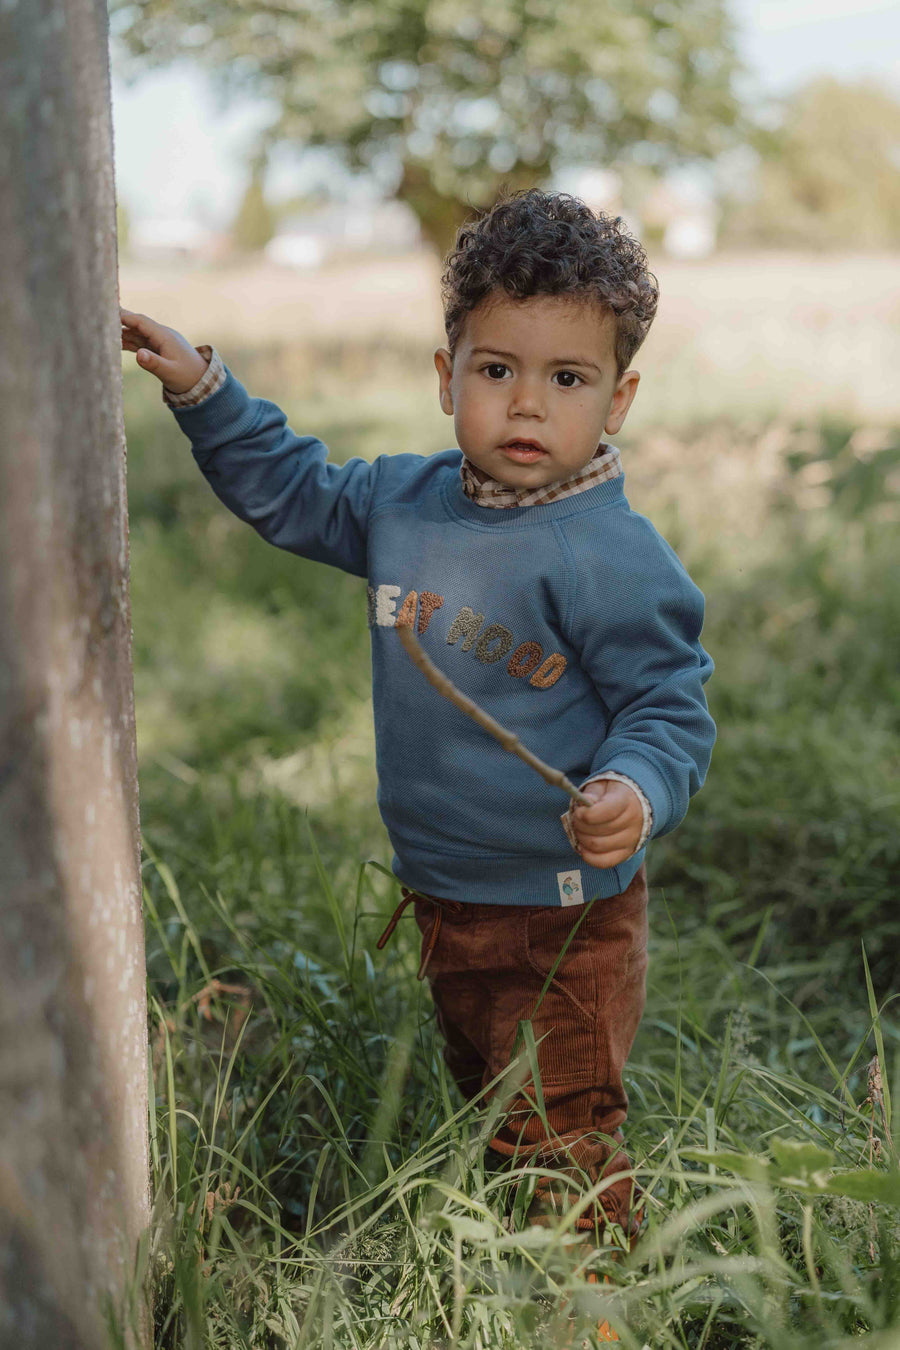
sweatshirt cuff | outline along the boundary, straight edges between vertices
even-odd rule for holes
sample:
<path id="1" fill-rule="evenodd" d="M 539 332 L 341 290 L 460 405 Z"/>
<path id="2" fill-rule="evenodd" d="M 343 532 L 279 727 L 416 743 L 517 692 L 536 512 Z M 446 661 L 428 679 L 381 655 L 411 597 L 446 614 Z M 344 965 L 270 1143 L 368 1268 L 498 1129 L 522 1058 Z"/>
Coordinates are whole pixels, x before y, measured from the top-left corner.
<path id="1" fill-rule="evenodd" d="M 638 799 L 641 806 L 643 819 L 641 834 L 631 856 L 638 852 L 643 847 L 650 835 L 653 823 L 653 814 L 650 802 L 638 784 L 628 776 L 613 770 L 604 770 L 593 775 L 580 784 L 581 789 L 591 782 L 607 779 L 622 782 L 632 789 Z M 568 809 L 561 817 L 562 824 L 568 839 L 573 848 L 577 848 L 577 841 L 574 831 L 571 814 L 575 805 L 574 799 Z"/>
<path id="2" fill-rule="evenodd" d="M 163 386 L 162 393 L 164 403 L 171 408 L 182 408 L 195 406 L 204 401 L 224 385 L 227 373 L 224 364 L 215 349 L 211 345 L 203 344 L 194 349 L 209 363 L 206 371 L 190 389 L 182 393 L 174 393 Z"/>

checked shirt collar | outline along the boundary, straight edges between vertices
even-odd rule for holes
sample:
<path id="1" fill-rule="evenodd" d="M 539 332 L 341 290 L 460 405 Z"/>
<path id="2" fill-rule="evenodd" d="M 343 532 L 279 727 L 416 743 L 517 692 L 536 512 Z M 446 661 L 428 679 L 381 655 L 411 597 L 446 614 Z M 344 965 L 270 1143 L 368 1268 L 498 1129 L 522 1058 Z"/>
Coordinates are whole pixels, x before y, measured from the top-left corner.
<path id="1" fill-rule="evenodd" d="M 618 477 L 624 472 L 619 451 L 614 447 L 601 443 L 590 462 L 567 478 L 546 484 L 539 488 L 519 489 L 504 485 L 493 479 L 480 483 L 470 462 L 464 455 L 460 468 L 463 491 L 477 505 L 493 508 L 525 507 L 545 504 L 586 491 L 604 481 Z"/>

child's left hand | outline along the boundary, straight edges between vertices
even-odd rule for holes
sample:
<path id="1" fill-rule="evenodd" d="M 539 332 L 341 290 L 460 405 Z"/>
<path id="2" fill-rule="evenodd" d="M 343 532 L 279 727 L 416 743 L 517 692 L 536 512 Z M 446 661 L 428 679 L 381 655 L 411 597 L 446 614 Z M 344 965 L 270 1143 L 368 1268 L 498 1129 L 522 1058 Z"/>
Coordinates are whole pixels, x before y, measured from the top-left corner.
<path id="1" fill-rule="evenodd" d="M 581 791 L 593 800 L 591 806 L 575 804 L 571 812 L 571 820 L 579 852 L 586 863 L 597 868 L 612 867 L 622 862 L 634 853 L 643 828 L 643 811 L 635 792 L 626 784 L 613 780 L 599 780 L 587 784 Z"/>

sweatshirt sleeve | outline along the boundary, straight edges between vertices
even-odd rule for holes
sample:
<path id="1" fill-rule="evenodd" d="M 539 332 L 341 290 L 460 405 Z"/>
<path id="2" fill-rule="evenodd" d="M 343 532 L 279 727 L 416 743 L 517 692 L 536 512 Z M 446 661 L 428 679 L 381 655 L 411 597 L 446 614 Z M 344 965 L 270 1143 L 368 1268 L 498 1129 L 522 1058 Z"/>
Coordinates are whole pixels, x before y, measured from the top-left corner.
<path id="1" fill-rule="evenodd" d="M 685 816 L 690 798 L 705 782 L 716 732 L 702 688 L 715 668 L 700 642 L 705 599 L 671 548 L 643 517 L 637 540 L 607 554 L 603 563 L 579 568 L 573 638 L 608 714 L 607 735 L 595 751 L 588 778 L 609 769 L 634 780 L 648 799 L 653 819 L 648 838 L 671 832 Z"/>
<path id="2" fill-rule="evenodd" d="M 233 512 L 273 545 L 363 577 L 367 572 L 367 533 L 369 516 L 378 484 L 381 463 L 354 458 L 341 466 L 328 462 L 328 448 L 314 435 L 296 435 L 286 424 L 286 414 L 271 401 L 252 397 L 225 365 L 224 378 L 202 401 L 191 406 L 168 405 L 190 442 L 194 458 L 216 495 Z"/>

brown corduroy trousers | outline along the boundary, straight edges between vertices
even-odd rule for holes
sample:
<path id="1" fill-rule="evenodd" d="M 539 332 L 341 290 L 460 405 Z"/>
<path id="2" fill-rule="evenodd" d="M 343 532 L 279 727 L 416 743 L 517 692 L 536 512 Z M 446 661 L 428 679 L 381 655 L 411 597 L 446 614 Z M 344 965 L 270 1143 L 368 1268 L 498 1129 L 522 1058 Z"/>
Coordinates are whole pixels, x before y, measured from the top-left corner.
<path id="1" fill-rule="evenodd" d="M 537 1108 L 534 1077 L 526 1070 L 489 1144 L 500 1155 L 576 1178 L 580 1188 L 632 1167 L 621 1146 L 628 1101 L 621 1076 L 644 1009 L 647 956 L 647 883 L 643 863 L 626 891 L 586 907 L 538 907 L 452 902 L 403 890 L 404 901 L 414 901 L 416 919 L 423 938 L 423 959 L 445 1045 L 445 1061 L 466 1098 L 477 1097 L 523 1047 L 517 1036 L 520 1021 L 530 1020 L 537 1045 L 537 1067 L 547 1126 Z M 638 1188 L 628 1176 L 610 1183 L 575 1223 L 576 1230 L 593 1231 L 612 1219 L 632 1239 L 637 1230 Z M 558 1184 L 539 1182 L 529 1209 L 530 1219 L 559 1208 Z M 547 978 L 574 926 L 578 927 L 542 997 Z M 578 1189 L 565 1192 L 569 1200 L 577 1199 Z M 485 1098 L 505 1089 L 502 1081 Z"/>

